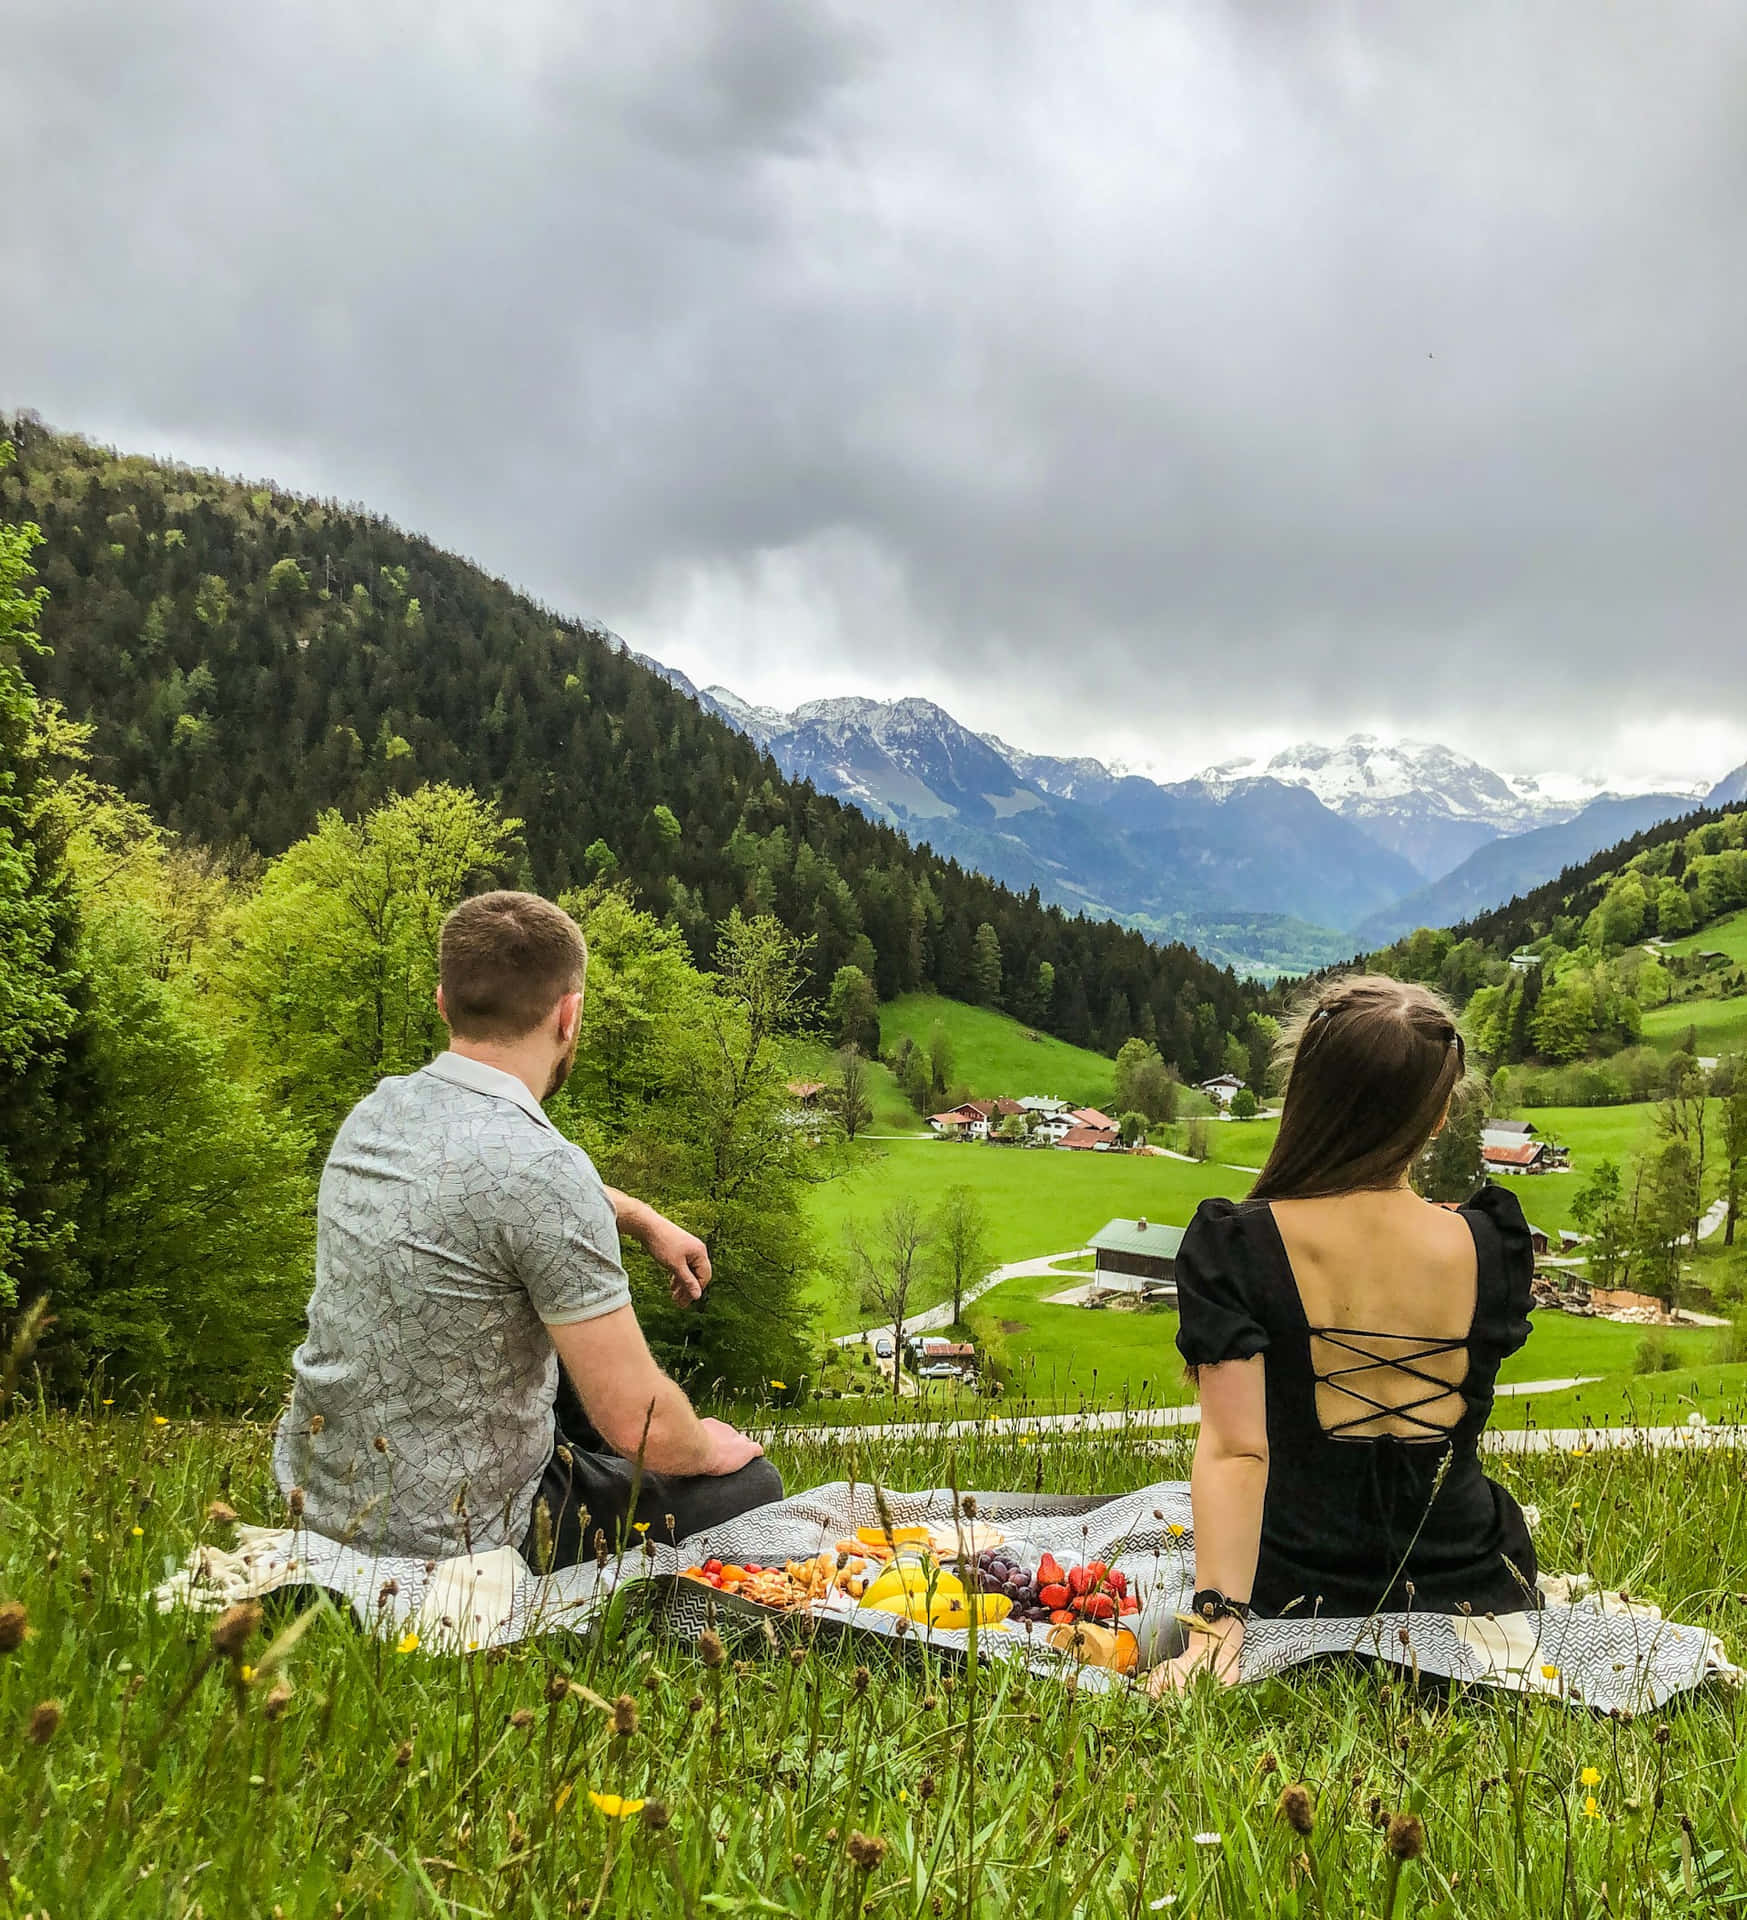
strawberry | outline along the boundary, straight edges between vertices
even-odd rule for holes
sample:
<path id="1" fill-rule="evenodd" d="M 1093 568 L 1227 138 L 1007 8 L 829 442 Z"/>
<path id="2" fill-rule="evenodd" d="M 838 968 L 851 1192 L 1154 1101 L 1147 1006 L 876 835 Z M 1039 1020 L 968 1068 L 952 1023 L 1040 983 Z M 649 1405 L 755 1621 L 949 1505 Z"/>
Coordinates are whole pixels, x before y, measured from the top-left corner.
<path id="1" fill-rule="evenodd" d="M 1120 1597 L 1128 1593 L 1128 1578 L 1120 1569 L 1110 1569 L 1106 1577 L 1106 1584 L 1109 1591 Z"/>
<path id="2" fill-rule="evenodd" d="M 1038 1604 L 1053 1610 L 1057 1610 L 1068 1606 L 1071 1597 L 1067 1584 L 1060 1582 L 1056 1582 L 1039 1587 Z"/>
<path id="3" fill-rule="evenodd" d="M 1046 1551 L 1041 1557 L 1037 1572 L 1037 1577 L 1040 1587 L 1064 1583 L 1065 1577 L 1064 1571 L 1051 1553 Z"/>
<path id="4" fill-rule="evenodd" d="M 1057 1609 L 1051 1611 L 1050 1618 L 1051 1624 L 1057 1626 L 1070 1625 L 1075 1623 L 1077 1616 L 1071 1609 Z"/>
<path id="5" fill-rule="evenodd" d="M 1067 1571 L 1066 1582 L 1071 1594 L 1077 1597 L 1084 1595 L 1089 1590 L 1091 1583 L 1088 1567 L 1078 1564 Z"/>
<path id="6" fill-rule="evenodd" d="M 1116 1610 L 1116 1602 L 1107 1593 L 1093 1593 L 1087 1595 L 1081 1604 L 1086 1617 L 1096 1620 L 1108 1620 L 1114 1617 Z"/>

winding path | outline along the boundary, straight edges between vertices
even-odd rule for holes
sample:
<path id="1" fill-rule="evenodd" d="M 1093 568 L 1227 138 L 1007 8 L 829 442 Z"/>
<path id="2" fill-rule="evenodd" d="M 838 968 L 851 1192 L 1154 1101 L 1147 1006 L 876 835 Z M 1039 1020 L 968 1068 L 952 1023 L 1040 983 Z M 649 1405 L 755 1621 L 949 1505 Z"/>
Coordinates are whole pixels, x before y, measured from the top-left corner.
<path id="1" fill-rule="evenodd" d="M 996 1268 L 964 1291 L 961 1304 L 968 1306 L 1000 1284 L 1016 1278 L 1052 1275 L 1056 1272 L 1055 1262 L 1080 1257 L 1087 1249 L 1077 1248 L 1066 1251 L 1010 1263 Z M 903 1318 L 901 1325 L 905 1335 L 933 1331 L 952 1325 L 951 1304 L 950 1300 Z M 893 1322 L 884 1320 L 834 1338 L 833 1344 L 843 1347 L 853 1346 L 891 1332 Z M 1066 1277 L 1083 1277 L 1069 1273 Z"/>

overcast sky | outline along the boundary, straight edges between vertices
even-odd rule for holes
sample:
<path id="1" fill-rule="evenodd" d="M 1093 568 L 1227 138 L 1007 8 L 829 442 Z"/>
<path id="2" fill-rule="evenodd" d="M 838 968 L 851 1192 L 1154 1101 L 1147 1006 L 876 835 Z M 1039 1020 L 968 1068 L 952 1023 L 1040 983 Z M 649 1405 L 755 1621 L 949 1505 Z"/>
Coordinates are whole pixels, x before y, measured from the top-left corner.
<path id="1" fill-rule="evenodd" d="M 52 0 L 1 0 L 0 399 L 95 436 L 365 501 L 707 681 L 783 706 L 824 693 L 923 694 L 1031 749 L 1099 752 L 1179 773 L 1239 750 L 1363 728 L 1443 739 L 1503 767 L 1712 779 L 1747 756 L 1747 11 L 1734 0 L 1470 0 L 1317 4 L 1317 0 L 952 0 L 695 0 Z"/>

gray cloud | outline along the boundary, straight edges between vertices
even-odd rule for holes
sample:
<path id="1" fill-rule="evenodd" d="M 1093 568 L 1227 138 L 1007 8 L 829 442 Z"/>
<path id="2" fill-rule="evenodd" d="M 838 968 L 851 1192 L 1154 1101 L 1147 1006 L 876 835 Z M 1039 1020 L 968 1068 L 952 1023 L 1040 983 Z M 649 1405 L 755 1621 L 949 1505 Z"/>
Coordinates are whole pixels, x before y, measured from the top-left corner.
<path id="1" fill-rule="evenodd" d="M 921 688 L 1026 744 L 1117 749 L 1190 765 L 1244 736 L 1391 726 L 1519 763 L 1692 765 L 1695 779 L 1747 751 L 1746 595 L 1747 149 L 1739 135 L 1747 17 L 1731 6 L 1259 4 L 766 4 L 232 5 L 223 0 L 62 0 L 0 26 L 10 84 L 0 143 L 10 297 L 0 309 L 0 394 L 64 424 L 365 499 L 686 667 L 764 697 Z"/>

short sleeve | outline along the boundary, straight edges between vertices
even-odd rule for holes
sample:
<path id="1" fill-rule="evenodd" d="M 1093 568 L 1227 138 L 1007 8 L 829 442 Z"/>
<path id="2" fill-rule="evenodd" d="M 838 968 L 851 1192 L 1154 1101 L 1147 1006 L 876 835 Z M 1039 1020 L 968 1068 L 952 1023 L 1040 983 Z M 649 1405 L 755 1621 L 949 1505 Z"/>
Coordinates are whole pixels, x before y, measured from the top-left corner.
<path id="1" fill-rule="evenodd" d="M 1518 1197 L 1508 1189 L 1489 1182 L 1461 1211 L 1472 1220 L 1480 1271 L 1475 1331 L 1502 1356 L 1516 1352 L 1527 1342 L 1531 1329 L 1529 1313 L 1534 1265 L 1532 1236 Z"/>
<path id="2" fill-rule="evenodd" d="M 515 1276 L 541 1320 L 548 1325 L 582 1322 L 630 1304 L 629 1284 L 621 1260 L 616 1220 L 604 1186 L 587 1155 L 567 1141 L 555 1140 L 550 1147 L 531 1153 L 519 1167 L 510 1192 L 502 1196 L 501 1224 L 506 1251 Z"/>
<path id="3" fill-rule="evenodd" d="M 1180 1322 L 1176 1344 L 1187 1365 L 1198 1367 L 1254 1357 L 1269 1348 L 1269 1335 L 1258 1311 L 1257 1287 L 1245 1221 L 1233 1202 L 1215 1199 L 1202 1202 L 1185 1234 L 1175 1262 Z"/>

